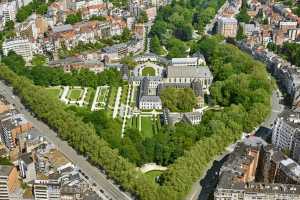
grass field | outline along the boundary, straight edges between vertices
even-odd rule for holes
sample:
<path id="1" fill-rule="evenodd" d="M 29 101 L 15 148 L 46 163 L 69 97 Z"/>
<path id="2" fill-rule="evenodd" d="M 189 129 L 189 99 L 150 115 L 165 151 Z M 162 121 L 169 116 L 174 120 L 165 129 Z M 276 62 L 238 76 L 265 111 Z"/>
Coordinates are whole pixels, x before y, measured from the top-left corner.
<path id="1" fill-rule="evenodd" d="M 155 76 L 155 69 L 151 67 L 145 67 L 142 71 L 142 76 Z"/>
<path id="2" fill-rule="evenodd" d="M 157 170 L 152 170 L 154 171 L 150 171 L 146 173 L 145 174 L 149 181 L 154 182 L 156 182 L 156 178 L 162 174 L 164 172 Z"/>
<path id="3" fill-rule="evenodd" d="M 110 90 L 109 94 L 108 105 L 112 108 L 114 108 L 115 101 L 117 93 L 117 88 L 115 87 L 111 87 Z"/>
<path id="4" fill-rule="evenodd" d="M 46 90 L 49 95 L 55 98 L 59 98 L 60 95 L 62 91 L 62 89 L 60 88 L 54 87 L 56 88 L 47 88 Z"/>
<path id="5" fill-rule="evenodd" d="M 152 119 L 154 118 L 150 117 L 141 117 L 142 132 L 145 138 L 147 137 L 149 138 L 153 136 L 154 132 L 153 127 L 153 123 Z"/>
<path id="6" fill-rule="evenodd" d="M 109 92 L 109 88 L 106 88 L 104 87 L 100 89 L 100 95 L 98 97 L 98 102 L 102 102 L 106 103 Z"/>
<path id="7" fill-rule="evenodd" d="M 91 105 L 95 94 L 95 90 L 92 88 L 88 88 L 88 90 L 84 101 L 88 103 L 88 106 Z"/>
<path id="8" fill-rule="evenodd" d="M 121 103 L 126 104 L 127 96 L 128 92 L 128 88 L 129 86 L 128 85 L 124 85 L 122 91 L 121 99 Z"/>
<path id="9" fill-rule="evenodd" d="M 160 131 L 161 126 L 160 122 L 158 118 L 154 118 L 150 116 L 144 117 L 142 115 L 141 120 L 141 131 L 144 138 L 148 138 L 153 137 L 154 134 L 158 133 L 159 129 Z M 139 130 L 139 122 L 140 124 L 139 116 L 135 116 L 133 117 L 127 121 L 126 128 L 134 128 L 138 130 Z"/>
<path id="10" fill-rule="evenodd" d="M 82 89 L 71 89 L 69 93 L 68 99 L 69 98 L 71 100 L 79 100 L 79 98 L 80 98 L 83 91 Z"/>

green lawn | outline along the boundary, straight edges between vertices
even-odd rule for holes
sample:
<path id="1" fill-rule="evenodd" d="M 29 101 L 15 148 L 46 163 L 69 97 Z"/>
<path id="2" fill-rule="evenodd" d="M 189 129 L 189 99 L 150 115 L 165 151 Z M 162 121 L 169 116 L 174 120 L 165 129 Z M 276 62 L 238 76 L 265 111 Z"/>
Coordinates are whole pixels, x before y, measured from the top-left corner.
<path id="1" fill-rule="evenodd" d="M 152 119 L 154 118 L 151 117 L 141 117 L 142 132 L 145 138 L 147 137 L 151 138 L 149 137 L 152 137 L 155 132 L 154 131 L 156 130 L 153 130 L 153 123 Z"/>
<path id="2" fill-rule="evenodd" d="M 108 105 L 112 108 L 114 108 L 115 101 L 117 92 L 117 88 L 115 87 L 111 87 L 110 90 L 108 102 Z"/>
<path id="3" fill-rule="evenodd" d="M 121 101 L 123 104 L 126 104 L 127 96 L 128 92 L 128 88 L 129 86 L 128 85 L 124 85 L 122 90 Z"/>
<path id="4" fill-rule="evenodd" d="M 85 98 L 85 102 L 89 103 L 88 104 L 88 106 L 91 105 L 95 94 L 95 90 L 92 88 L 88 88 L 88 90 L 87 94 Z"/>
<path id="5" fill-rule="evenodd" d="M 163 172 L 158 170 L 152 170 L 154 171 L 150 171 L 146 173 L 145 174 L 149 181 L 154 182 L 156 181 L 156 177 L 161 175 Z"/>
<path id="6" fill-rule="evenodd" d="M 60 88 L 47 88 L 46 90 L 49 95 L 57 99 L 58 99 L 62 91 L 62 89 Z"/>
<path id="7" fill-rule="evenodd" d="M 142 76 L 155 76 L 155 69 L 151 67 L 145 67 L 142 71 Z"/>
<path id="8" fill-rule="evenodd" d="M 71 89 L 71 91 L 69 93 L 69 97 L 68 98 L 72 100 L 79 100 L 80 96 L 81 98 L 81 93 L 84 91 L 81 89 Z"/>
<path id="9" fill-rule="evenodd" d="M 109 92 L 109 88 L 102 88 L 100 89 L 101 93 L 98 97 L 98 102 L 102 102 L 106 103 Z"/>

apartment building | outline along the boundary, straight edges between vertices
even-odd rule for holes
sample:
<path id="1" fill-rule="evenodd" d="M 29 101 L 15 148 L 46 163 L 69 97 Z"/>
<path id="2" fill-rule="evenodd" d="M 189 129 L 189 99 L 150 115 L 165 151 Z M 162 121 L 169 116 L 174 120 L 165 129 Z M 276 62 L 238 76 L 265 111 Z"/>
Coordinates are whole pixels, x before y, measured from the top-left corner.
<path id="1" fill-rule="evenodd" d="M 6 165 L 0 165 L 0 200 L 8 200 L 10 199 L 10 195 L 18 188 L 18 174 L 17 170 L 14 166 Z"/>
<path id="2" fill-rule="evenodd" d="M 273 145 L 281 150 L 285 150 L 290 151 L 291 157 L 297 161 L 299 162 L 300 158 L 300 114 L 297 109 L 295 110 L 286 110 L 278 116 L 278 117 L 275 121 L 272 131 L 272 143 Z"/>
<path id="3" fill-rule="evenodd" d="M 20 174 L 23 179 L 23 181 L 27 183 L 36 179 L 36 175 L 35 164 L 32 155 L 32 153 L 28 153 L 21 155 L 18 161 L 19 168 L 20 170 Z"/>
<path id="4" fill-rule="evenodd" d="M 16 5 L 16 1 L 4 1 L 0 3 L 0 16 L 2 16 L 2 25 L 4 26 L 6 22 L 12 20 L 10 21 L 15 21 L 16 16 L 16 12 L 17 8 Z"/>
<path id="5" fill-rule="evenodd" d="M 300 187 L 298 184 L 300 170 L 299 165 L 279 151 L 274 150 L 272 146 L 265 143 L 262 139 L 255 137 L 251 137 L 236 145 L 235 149 L 229 156 L 220 171 L 219 182 L 214 194 L 215 200 L 225 200 L 260 199 L 276 200 L 281 199 L 291 199 L 296 200 L 300 199 Z"/>
<path id="6" fill-rule="evenodd" d="M 50 179 L 48 180 L 35 180 L 34 183 L 34 194 L 35 200 L 60 200 L 60 184 L 58 180 L 54 180 Z"/>
<path id="7" fill-rule="evenodd" d="M 19 135 L 23 133 L 26 132 L 32 128 L 32 124 L 26 120 L 22 114 L 16 114 L 13 112 L 10 112 L 6 113 L 2 113 L 1 115 L 0 128 L 1 139 L 8 149 L 12 149 L 16 147 L 18 134 Z"/>
<path id="8" fill-rule="evenodd" d="M 9 55 L 7 54 L 11 51 L 13 51 L 17 54 L 20 55 L 27 61 L 31 60 L 33 56 L 33 52 L 32 45 L 29 41 L 28 39 L 16 38 L 17 39 L 8 40 L 4 41 L 2 48 L 3 50 L 4 55 Z"/>
<path id="9" fill-rule="evenodd" d="M 218 21 L 217 32 L 225 37 L 229 37 L 233 38 L 236 37 L 238 27 L 238 23 L 236 19 L 234 18 L 230 18 L 222 17 L 218 19 Z"/>

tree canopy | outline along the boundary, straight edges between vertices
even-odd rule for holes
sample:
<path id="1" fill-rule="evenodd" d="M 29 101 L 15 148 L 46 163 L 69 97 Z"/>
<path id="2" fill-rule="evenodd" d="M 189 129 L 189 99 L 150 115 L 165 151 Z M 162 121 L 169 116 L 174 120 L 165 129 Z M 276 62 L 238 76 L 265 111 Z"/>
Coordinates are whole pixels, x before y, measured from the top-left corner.
<path id="1" fill-rule="evenodd" d="M 190 88 L 179 89 L 173 88 L 166 88 L 161 91 L 160 95 L 163 105 L 163 106 L 168 108 L 173 112 L 190 112 L 196 105 L 197 101 L 194 93 L 192 89 Z"/>

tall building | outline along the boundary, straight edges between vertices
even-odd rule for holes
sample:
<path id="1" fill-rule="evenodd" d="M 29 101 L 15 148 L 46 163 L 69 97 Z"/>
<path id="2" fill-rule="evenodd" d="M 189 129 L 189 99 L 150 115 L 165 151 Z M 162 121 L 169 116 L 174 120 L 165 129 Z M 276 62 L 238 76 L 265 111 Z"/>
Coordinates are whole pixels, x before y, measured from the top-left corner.
<path id="1" fill-rule="evenodd" d="M 18 38 L 16 39 L 10 40 L 6 40 L 3 44 L 3 51 L 4 55 L 9 55 L 7 54 L 11 51 L 13 51 L 17 54 L 20 55 L 27 61 L 31 60 L 33 56 L 32 44 L 30 43 L 28 39 L 24 39 Z"/>
<path id="2" fill-rule="evenodd" d="M 296 200 L 300 199 L 300 187 L 298 184 L 300 169 L 299 165 L 284 155 L 279 151 L 275 151 L 271 146 L 266 144 L 262 139 L 255 137 L 250 137 L 237 145 L 233 152 L 225 162 L 220 171 L 219 182 L 214 194 L 215 200 L 241 200 L 248 199 L 275 200 L 282 199 L 286 200 L 291 199 Z"/>
<path id="3" fill-rule="evenodd" d="M 273 126 L 272 135 L 272 143 L 273 145 L 281 150 L 289 151 L 290 154 L 292 158 L 298 162 L 300 161 L 300 114 L 297 110 L 286 110 L 278 116 Z"/>
<path id="4" fill-rule="evenodd" d="M 60 200 L 60 184 L 58 180 L 54 180 L 50 179 L 48 180 L 35 180 L 34 183 L 34 194 L 35 200 Z"/>
<path id="5" fill-rule="evenodd" d="M 36 175 L 35 164 L 32 155 L 32 153 L 27 153 L 22 155 L 21 155 L 18 162 L 19 164 L 20 174 L 23 179 L 23 181 L 27 183 L 27 182 L 34 181 L 36 179 Z"/>
<path id="6" fill-rule="evenodd" d="M 7 113 L 7 115 L 4 114 L 4 115 L 0 122 L 0 130 L 1 138 L 4 143 L 8 149 L 12 149 L 16 147 L 17 141 L 17 136 L 31 129 L 32 128 L 32 124 L 25 119 L 22 114 Z"/>
<path id="7" fill-rule="evenodd" d="M 10 195 L 17 189 L 18 185 L 18 174 L 17 170 L 14 166 L 4 165 L 0 165 L 0 200 L 8 200 L 10 199 Z"/>
<path id="8" fill-rule="evenodd" d="M 16 1 L 8 1 L 6 2 L 1 2 L 0 5 L 0 17 L 1 15 L 3 19 L 2 21 L 4 26 L 6 22 L 11 20 L 14 21 L 15 21 L 16 17 Z"/>
<path id="9" fill-rule="evenodd" d="M 236 37 L 237 32 L 238 24 L 237 20 L 234 18 L 230 18 L 222 17 L 218 19 L 218 27 L 217 25 L 218 34 L 220 34 L 224 36 L 225 37 L 232 37 L 232 38 Z"/>

